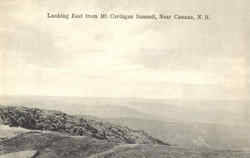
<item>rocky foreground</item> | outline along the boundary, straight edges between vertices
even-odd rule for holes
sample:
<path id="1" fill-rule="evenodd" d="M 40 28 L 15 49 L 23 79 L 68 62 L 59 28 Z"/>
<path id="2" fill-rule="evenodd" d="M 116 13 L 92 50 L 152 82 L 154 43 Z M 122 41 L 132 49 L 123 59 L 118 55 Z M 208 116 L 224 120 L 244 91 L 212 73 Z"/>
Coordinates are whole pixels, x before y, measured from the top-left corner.
<path id="1" fill-rule="evenodd" d="M 90 119 L 83 116 L 74 116 L 63 113 L 57 111 L 53 111 L 22 107 L 14 107 L 0 106 L 0 122 L 5 125 L 0 126 L 0 136 L 4 136 L 0 140 L 0 158 L 250 158 L 250 152 L 242 151 L 197 149 L 181 148 L 169 145 L 161 141 L 150 136 L 144 132 L 130 129 L 130 128 L 119 126 L 98 120 Z"/>
<path id="2" fill-rule="evenodd" d="M 97 139 L 111 141 L 109 142 L 114 142 L 132 144 L 157 144 L 168 145 L 168 144 L 152 137 L 143 131 L 135 130 L 129 128 L 116 125 L 107 122 L 103 122 L 99 120 L 90 119 L 86 117 L 82 116 L 75 116 L 60 112 L 56 111 L 36 109 L 36 108 L 19 107 L 11 106 L 0 106 L 0 122 L 5 125 L 8 125 L 12 127 L 20 127 L 33 130 L 54 131 L 73 136 L 89 136 Z"/>
<path id="3" fill-rule="evenodd" d="M 92 137 L 86 136 L 71 136 L 63 134 L 57 132 L 41 131 L 32 131 L 23 133 L 11 138 L 5 139 L 7 140 L 0 141 L 0 158 L 250 158 L 250 153 L 246 152 L 223 150 L 225 151 L 201 150 L 187 149 L 164 145 L 148 144 L 121 144 L 113 142 L 109 142 L 105 140 L 100 140 Z"/>

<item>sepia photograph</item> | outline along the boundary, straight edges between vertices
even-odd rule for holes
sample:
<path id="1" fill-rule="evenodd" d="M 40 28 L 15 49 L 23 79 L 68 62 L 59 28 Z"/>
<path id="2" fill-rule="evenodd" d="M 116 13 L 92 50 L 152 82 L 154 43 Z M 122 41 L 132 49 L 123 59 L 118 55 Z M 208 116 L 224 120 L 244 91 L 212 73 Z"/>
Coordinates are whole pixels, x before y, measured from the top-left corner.
<path id="1" fill-rule="evenodd" d="M 107 1 L 95 0 L 21 0 L 0 0 L 0 158 L 250 158 L 250 21 L 249 0 L 211 0 L 207 1 L 193 0 L 178 0 L 174 1 L 166 0 L 111 0 Z"/>

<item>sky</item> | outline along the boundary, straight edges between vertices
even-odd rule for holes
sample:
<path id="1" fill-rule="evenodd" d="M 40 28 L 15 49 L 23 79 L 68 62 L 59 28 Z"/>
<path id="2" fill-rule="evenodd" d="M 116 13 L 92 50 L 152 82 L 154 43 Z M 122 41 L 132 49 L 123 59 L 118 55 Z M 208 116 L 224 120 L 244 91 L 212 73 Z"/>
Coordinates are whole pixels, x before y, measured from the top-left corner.
<path id="1" fill-rule="evenodd" d="M 164 0 L 155 1 L 112 0 L 108 2 L 95 0 L 77 1 L 56 0 L 52 1 L 46 0 L 41 1 L 35 0 L 1 0 L 0 7 L 0 95 L 28 95 L 61 96 L 104 97 L 129 97 L 167 99 L 194 99 L 225 100 L 244 100 L 249 99 L 249 79 L 250 27 L 249 0 L 234 1 L 230 0 L 212 0 L 208 1 L 192 0 L 187 1 L 181 0 L 174 1 Z M 104 12 L 122 14 L 148 14 L 157 13 L 186 15 L 207 14 L 212 18 L 208 21 L 176 21 L 142 20 L 81 20 L 47 19 L 47 12 L 54 13 L 99 13 Z"/>

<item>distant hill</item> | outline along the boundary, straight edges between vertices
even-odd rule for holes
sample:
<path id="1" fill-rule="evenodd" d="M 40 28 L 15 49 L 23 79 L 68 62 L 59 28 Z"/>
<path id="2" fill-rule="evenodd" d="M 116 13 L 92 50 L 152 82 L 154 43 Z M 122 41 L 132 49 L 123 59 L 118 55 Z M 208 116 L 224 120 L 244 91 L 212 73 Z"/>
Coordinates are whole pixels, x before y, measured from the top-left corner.
<path id="1" fill-rule="evenodd" d="M 101 118 L 118 118 L 122 117 L 152 120 L 159 120 L 171 122 L 178 122 L 193 123 L 191 122 L 208 123 L 231 125 L 250 125 L 250 119 L 249 115 L 250 111 L 250 102 L 247 100 L 236 100 L 232 101 L 218 100 L 164 100 L 154 99 L 132 98 L 97 98 L 75 97 L 39 96 L 0 96 L 0 104 L 5 105 L 15 105 L 17 106 L 22 105 L 30 107 L 54 110 L 58 110 L 70 114 L 77 115 L 86 114 L 95 116 Z"/>
<path id="2" fill-rule="evenodd" d="M 250 131 L 250 126 L 233 126 L 217 124 L 201 123 L 191 123 L 171 122 L 155 120 L 151 120 L 134 118 L 115 118 L 113 119 L 108 119 L 108 121 L 117 124 L 124 126 L 128 126 L 135 129 L 147 131 L 152 136 L 175 145 L 186 147 L 188 146 L 194 148 L 200 147 L 204 148 L 223 149 L 250 149 L 250 136 L 249 129 Z"/>
<path id="3" fill-rule="evenodd" d="M 141 130 L 134 130 L 127 127 L 121 126 L 98 120 L 93 120 L 95 119 L 89 117 L 69 115 L 58 111 L 48 110 L 43 110 L 35 108 L 20 107 L 10 106 L 4 106 L 0 105 L 0 122 L 5 125 L 8 125 L 14 127 L 22 127 L 28 129 L 37 130 L 41 130 L 54 131 L 75 136 L 90 136 L 101 140 L 105 140 L 115 142 L 133 144 L 137 143 L 142 144 L 163 144 L 168 145 L 165 143 L 148 135 L 147 133 Z"/>
<path id="4" fill-rule="evenodd" d="M 4 105 L 19 106 L 24 106 L 32 108 L 37 108 L 51 110 L 57 110 L 68 114 L 77 115 L 89 115 L 101 118 L 118 118 L 122 117 L 143 118 L 153 118 L 152 114 L 147 114 L 137 110 L 135 108 L 126 106 L 130 103 L 123 99 L 121 100 L 106 98 L 93 98 L 71 97 L 63 97 L 41 96 L 0 96 L 0 104 Z"/>

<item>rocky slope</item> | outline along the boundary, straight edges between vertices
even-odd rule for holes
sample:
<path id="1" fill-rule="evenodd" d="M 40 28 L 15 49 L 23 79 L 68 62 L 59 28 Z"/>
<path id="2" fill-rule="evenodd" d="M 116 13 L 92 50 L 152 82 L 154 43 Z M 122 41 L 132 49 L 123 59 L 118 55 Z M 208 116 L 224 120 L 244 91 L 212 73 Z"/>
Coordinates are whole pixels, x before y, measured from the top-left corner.
<path id="1" fill-rule="evenodd" d="M 22 151 L 37 151 L 35 156 L 32 157 L 41 158 L 75 158 L 86 157 L 96 153 L 103 152 L 112 148 L 119 144 L 114 142 L 109 142 L 105 140 L 101 140 L 86 136 L 71 136 L 63 134 L 57 132 L 53 132 L 45 131 L 47 132 L 35 131 L 30 131 L 32 132 L 27 132 L 5 140 L 0 142 L 0 155 L 5 155 L 10 153 L 14 153 Z"/>
<path id="2" fill-rule="evenodd" d="M 250 152 L 244 151 L 221 150 L 203 149 L 198 149 L 182 148 L 174 146 L 170 146 L 163 142 L 150 136 L 144 132 L 130 129 L 126 127 L 116 125 L 93 118 L 82 116 L 77 116 L 69 115 L 57 111 L 53 111 L 30 108 L 22 107 L 12 107 L 0 106 L 0 122 L 11 127 L 7 127 L 3 125 L 0 129 L 0 135 L 9 131 L 6 138 L 0 140 L 0 158 L 82 158 L 250 158 Z M 23 128 L 30 129 L 31 130 L 25 130 Z M 15 127 L 24 127 L 22 128 L 14 128 Z"/>
<path id="3" fill-rule="evenodd" d="M 5 140 L 0 142 L 0 158 L 24 158 L 24 156 L 27 158 L 250 158 L 250 152 L 234 151 L 226 150 L 222 151 L 210 150 L 206 150 L 182 148 L 172 146 L 153 144 L 121 144 L 104 140 L 97 139 L 89 136 L 71 136 L 63 134 L 56 132 L 42 131 L 30 131 Z"/>
<path id="4" fill-rule="evenodd" d="M 15 106 L 4 106 L 0 105 L 0 122 L 5 125 L 8 125 L 12 127 L 22 127 L 27 129 L 49 131 L 54 131 L 73 136 L 90 136 L 94 138 L 102 140 L 106 140 L 110 142 L 124 143 L 133 144 L 156 144 L 169 145 L 161 141 L 150 136 L 143 131 L 137 130 L 133 130 L 129 128 L 116 125 L 98 120 L 91 119 L 87 117 L 81 116 L 75 116 L 60 112 L 56 111 L 48 110 L 43 110 L 35 108 L 31 108 Z"/>

